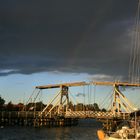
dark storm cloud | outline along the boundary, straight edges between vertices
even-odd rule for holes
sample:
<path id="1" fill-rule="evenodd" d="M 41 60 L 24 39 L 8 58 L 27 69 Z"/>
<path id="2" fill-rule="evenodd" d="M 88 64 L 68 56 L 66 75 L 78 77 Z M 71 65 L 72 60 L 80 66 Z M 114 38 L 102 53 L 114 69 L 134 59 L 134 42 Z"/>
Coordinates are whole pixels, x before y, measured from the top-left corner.
<path id="1" fill-rule="evenodd" d="M 136 12 L 137 0 L 105 0 L 107 1 L 99 0 L 72 0 L 68 1 L 64 0 L 37 0 L 32 1 L 28 0 L 21 1 L 17 0 L 7 0 L 3 1 L 0 1 L 0 63 L 1 75 L 5 75 L 15 73 L 31 74 L 36 72 L 49 71 L 76 72 L 84 72 L 92 74 L 122 75 L 126 74 L 126 70 L 128 73 L 129 58 L 132 29 L 132 25 L 134 24 L 134 17 Z M 6 72 L 2 70 L 11 70 Z"/>

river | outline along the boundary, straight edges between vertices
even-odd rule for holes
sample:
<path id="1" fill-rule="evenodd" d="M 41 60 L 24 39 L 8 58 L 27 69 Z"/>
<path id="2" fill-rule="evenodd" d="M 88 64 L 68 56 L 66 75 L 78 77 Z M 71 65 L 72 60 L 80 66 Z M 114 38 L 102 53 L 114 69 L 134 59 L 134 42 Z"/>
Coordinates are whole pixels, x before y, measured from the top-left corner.
<path id="1" fill-rule="evenodd" d="M 0 140 L 97 140 L 97 136 L 96 133 L 97 129 L 101 128 L 102 127 L 101 123 L 98 122 L 94 120 L 90 119 L 86 120 L 80 120 L 78 125 L 77 126 L 67 127 L 62 127 L 46 128 L 42 128 L 24 127 L 20 127 L 10 126 L 2 128 L 0 128 Z"/>

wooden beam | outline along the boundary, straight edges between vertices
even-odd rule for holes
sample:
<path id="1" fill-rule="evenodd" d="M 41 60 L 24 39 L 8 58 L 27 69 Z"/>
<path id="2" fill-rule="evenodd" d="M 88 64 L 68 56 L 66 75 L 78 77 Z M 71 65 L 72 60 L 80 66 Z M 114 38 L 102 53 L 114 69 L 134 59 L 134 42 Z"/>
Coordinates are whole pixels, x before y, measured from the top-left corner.
<path id="1" fill-rule="evenodd" d="M 140 84 L 136 83 L 121 82 L 92 82 L 88 83 L 84 82 L 76 82 L 72 83 L 68 83 L 56 84 L 45 85 L 41 86 L 36 86 L 37 89 L 46 89 L 55 88 L 59 88 L 63 86 L 69 87 L 78 86 L 83 86 L 93 84 L 93 85 L 97 85 L 112 86 L 127 86 L 140 87 Z"/>
<path id="2" fill-rule="evenodd" d="M 116 86 L 127 86 L 140 87 L 140 84 L 139 83 L 135 83 L 121 82 L 91 82 L 92 84 L 97 85 L 103 85 L 107 86 L 107 85 L 111 86 L 115 85 Z"/>
<path id="3" fill-rule="evenodd" d="M 48 85 L 40 86 L 36 86 L 37 89 L 46 89 L 55 88 L 59 88 L 63 86 L 69 87 L 76 86 L 84 86 L 89 84 L 85 82 L 75 82 L 73 83 L 68 83 L 56 84 Z"/>

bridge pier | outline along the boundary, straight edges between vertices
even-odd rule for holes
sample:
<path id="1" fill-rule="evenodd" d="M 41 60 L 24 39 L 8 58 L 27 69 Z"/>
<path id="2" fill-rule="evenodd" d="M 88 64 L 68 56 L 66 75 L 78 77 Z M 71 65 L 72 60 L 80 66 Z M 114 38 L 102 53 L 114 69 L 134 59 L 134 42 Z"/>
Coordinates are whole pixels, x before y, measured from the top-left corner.
<path id="1" fill-rule="evenodd" d="M 76 118 L 70 118 L 58 117 L 48 118 L 50 117 L 40 116 L 42 117 L 38 116 L 34 117 L 34 112 L 17 112 L 13 111 L 15 112 L 0 112 L 0 126 L 25 126 L 42 127 L 52 127 L 69 126 L 74 126 L 78 124 L 78 119 Z"/>

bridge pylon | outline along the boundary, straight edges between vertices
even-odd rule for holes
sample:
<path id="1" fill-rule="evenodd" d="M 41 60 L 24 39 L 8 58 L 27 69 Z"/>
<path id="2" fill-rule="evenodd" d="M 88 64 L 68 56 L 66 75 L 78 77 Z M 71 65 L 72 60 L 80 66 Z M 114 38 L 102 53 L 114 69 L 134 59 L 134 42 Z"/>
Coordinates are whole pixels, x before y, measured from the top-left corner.
<path id="1" fill-rule="evenodd" d="M 69 87 L 67 86 L 61 85 L 60 88 L 60 93 L 61 91 L 60 98 L 60 103 L 58 109 L 58 113 L 59 115 L 63 115 L 64 109 L 64 105 L 66 105 L 66 112 L 68 110 L 69 106 L 69 94 L 68 96 Z"/>
<path id="2" fill-rule="evenodd" d="M 122 113 L 127 113 L 129 114 L 133 112 L 138 110 L 139 109 L 135 107 L 126 97 L 120 90 L 120 87 L 140 87 L 140 84 L 136 83 L 120 82 L 92 82 L 92 84 L 96 85 L 113 86 L 113 91 L 114 89 L 113 95 L 112 110 L 111 108 L 112 113 L 113 111 L 114 117 L 117 116 Z"/>
<path id="3" fill-rule="evenodd" d="M 55 115 L 60 116 L 65 116 L 65 114 L 69 109 L 69 87 L 78 86 L 84 86 L 88 84 L 85 82 L 75 82 L 73 83 L 69 83 L 57 84 L 42 86 L 37 86 L 36 89 L 41 89 L 39 90 L 45 89 L 56 88 L 60 88 L 60 90 L 57 95 L 53 98 L 47 106 L 41 111 L 40 116 L 49 116 L 51 117 Z M 50 106 L 53 102 L 53 105 L 50 109 Z"/>
<path id="4" fill-rule="evenodd" d="M 119 85 L 114 84 L 114 91 L 113 98 L 112 107 L 112 111 L 115 117 L 118 113 L 119 114 L 123 112 L 130 113 L 135 111 L 138 110 L 126 97 L 120 90 L 119 87 Z"/>

